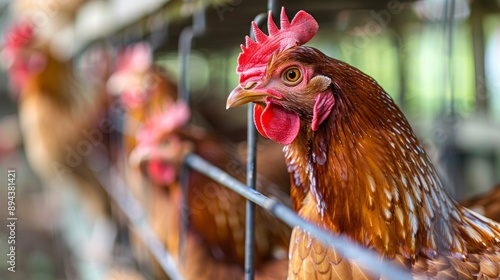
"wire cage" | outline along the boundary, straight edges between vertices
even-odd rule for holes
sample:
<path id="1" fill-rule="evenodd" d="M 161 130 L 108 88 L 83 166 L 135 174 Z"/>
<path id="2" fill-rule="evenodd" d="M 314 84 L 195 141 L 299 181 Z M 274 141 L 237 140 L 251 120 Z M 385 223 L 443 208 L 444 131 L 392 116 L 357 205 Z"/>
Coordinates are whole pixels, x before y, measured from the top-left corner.
<path id="1" fill-rule="evenodd" d="M 247 156 L 246 183 L 241 182 L 196 154 L 190 154 L 185 157 L 183 169 L 180 178 L 184 205 L 187 205 L 189 178 L 188 173 L 193 170 L 205 175 L 246 199 L 245 246 L 245 279 L 250 280 L 255 278 L 254 264 L 255 232 L 255 208 L 260 206 L 291 227 L 298 227 L 317 238 L 326 246 L 331 246 L 347 258 L 356 258 L 356 262 L 386 279 L 408 279 L 413 278 L 410 273 L 388 260 L 381 259 L 375 252 L 356 244 L 344 236 L 335 235 L 302 218 L 290 208 L 273 198 L 267 196 L 256 190 L 257 170 L 256 166 L 257 134 L 253 121 L 253 106 L 248 104 L 247 119 Z M 222 26 L 221 22 L 215 23 L 208 20 L 205 11 L 207 6 L 204 2 L 200 7 L 193 8 L 192 24 L 179 30 L 177 28 L 174 34 L 170 33 L 169 24 L 162 21 L 166 14 L 160 9 L 147 12 L 146 20 L 142 19 L 138 25 L 155 26 L 152 32 L 147 35 L 155 51 L 176 45 L 179 56 L 179 65 L 178 96 L 189 104 L 191 97 L 189 86 L 189 63 L 192 52 L 192 46 L 198 40 L 210 45 L 210 40 L 205 37 L 207 29 L 214 25 Z M 124 180 L 117 170 L 112 167 L 108 170 L 101 171 L 97 176 L 114 202 L 127 218 L 132 229 L 139 236 L 160 265 L 163 271 L 172 279 L 182 279 L 175 259 L 165 248 L 148 223 L 145 208 L 128 189 Z M 451 61 L 453 42 L 453 30 L 456 7 L 458 1 L 446 0 L 443 5 L 444 21 L 442 33 L 447 35 L 444 48 L 448 56 L 444 78 L 445 90 L 451 97 L 442 102 L 443 111 L 450 111 L 453 115 L 456 109 L 454 101 L 456 98 L 451 79 L 453 68 Z M 106 41 L 112 45 L 122 45 L 141 40 L 146 36 L 141 31 L 135 32 L 132 27 L 113 31 Z M 350 8 L 376 7 L 387 5 L 386 1 L 373 1 L 369 4 L 356 2 L 352 4 L 348 1 L 321 2 L 317 1 L 311 5 L 318 5 L 325 10 L 340 10 L 345 7 Z M 266 7 L 262 2 L 261 13 L 255 13 L 254 22 L 261 27 L 267 19 L 267 11 L 271 11 L 275 18 L 279 18 L 278 14 L 281 7 L 280 1 L 269 0 Z M 189 221 L 189 207 L 182 207 L 182 234 L 186 234 Z M 404 87 L 400 84 L 400 99 L 403 107 L 408 98 L 404 96 L 405 92 Z M 81 52 L 94 42 L 88 41 L 79 46 Z M 327 11 L 319 16 L 327 21 L 329 17 Z M 291 1 L 296 6 L 300 6 L 303 2 Z M 400 73 L 401 84 L 407 82 Z M 221 4 L 227 8 L 235 8 L 229 4 Z M 176 38 L 165 43 L 166 37 Z M 486 107 L 486 104 L 478 103 L 477 107 Z M 195 6 L 195 1 L 184 1 Z M 224 10 L 218 10 L 219 18 Z M 342 11 L 337 16 L 342 20 Z M 219 33 L 217 38 L 224 38 Z M 451 144 L 446 140 L 444 145 Z"/>
<path id="2" fill-rule="evenodd" d="M 245 279 L 254 279 L 255 273 L 254 269 L 255 207 L 262 207 L 291 227 L 299 227 L 317 238 L 325 245 L 332 246 L 347 258 L 355 256 L 357 261 L 361 266 L 368 267 L 375 273 L 389 279 L 411 279 L 410 273 L 388 261 L 381 259 L 377 254 L 354 243 L 343 236 L 336 236 L 303 219 L 292 210 L 280 202 L 255 190 L 257 173 L 256 166 L 256 131 L 253 121 L 253 106 L 248 105 L 247 141 L 248 145 L 247 164 L 247 180 L 244 184 L 196 154 L 188 154 L 185 159 L 185 169 L 181 174 L 180 181 L 183 189 L 184 203 L 187 203 L 188 183 L 188 170 L 191 169 L 207 176 L 247 199 L 246 212 L 245 241 Z M 155 236 L 153 232 L 144 220 L 144 212 L 141 206 L 127 190 L 126 186 L 117 173 L 112 171 L 111 180 L 105 184 L 110 195 L 117 204 L 130 220 L 134 229 L 141 237 L 160 264 L 165 273 L 173 279 L 182 279 L 175 262 Z M 189 62 L 192 42 L 198 37 L 202 37 L 206 29 L 205 9 L 201 9 L 193 14 L 193 24 L 183 29 L 180 34 L 178 43 L 180 71 L 179 80 L 178 96 L 189 103 L 190 97 L 190 92 L 188 84 Z M 273 12 L 274 18 L 279 18 L 279 1 L 269 0 L 267 9 Z M 254 20 L 258 26 L 262 26 L 267 20 L 268 13 L 264 12 L 257 15 Z M 182 207 L 183 227 L 185 235 L 189 214 L 189 207 Z M 254 33 L 250 28 L 251 37 Z"/>

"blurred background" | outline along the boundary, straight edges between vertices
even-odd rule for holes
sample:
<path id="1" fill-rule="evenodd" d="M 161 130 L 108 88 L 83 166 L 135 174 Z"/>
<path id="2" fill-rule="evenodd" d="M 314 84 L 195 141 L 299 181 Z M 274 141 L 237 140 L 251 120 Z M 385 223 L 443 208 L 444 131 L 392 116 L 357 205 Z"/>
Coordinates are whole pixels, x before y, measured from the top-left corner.
<path id="1" fill-rule="evenodd" d="M 376 79 L 402 109 L 447 183 L 448 188 L 457 201 L 486 192 L 500 180 L 500 0 L 347 0 L 313 1 L 283 0 L 278 3 L 286 7 L 289 16 L 302 9 L 312 14 L 320 24 L 320 32 L 308 45 L 315 46 L 328 55 L 353 65 Z M 90 83 L 89 73 L 96 72 L 89 56 L 95 48 L 103 49 L 113 57 L 120 48 L 141 41 L 150 42 L 154 52 L 154 61 L 168 70 L 176 80 L 180 76 L 179 39 L 182 31 L 193 23 L 193 16 L 203 9 L 206 17 L 206 31 L 194 38 L 189 63 L 189 83 L 193 121 L 235 142 L 244 141 L 246 137 L 246 109 L 225 110 L 225 101 L 229 93 L 237 85 L 236 59 L 253 18 L 267 9 L 267 1 L 233 0 L 145 0 L 139 1 L 117 0 L 100 1 L 74 0 L 0 0 L 0 31 L 5 45 L 5 34 L 15 20 L 26 17 L 37 23 L 40 35 L 52 53 L 62 61 L 70 61 L 75 72 Z M 138 265 L 131 251 L 126 248 L 111 262 L 102 262 L 79 256 L 84 241 L 92 238 L 85 226 L 75 222 L 79 218 L 78 195 L 68 194 L 64 198 L 66 206 L 63 215 L 56 215 L 51 206 L 52 197 L 44 191 L 43 183 L 31 169 L 26 159 L 17 113 L 17 97 L 7 78 L 8 60 L 3 58 L 0 76 L 0 221 L 6 221 L 6 169 L 17 169 L 17 215 L 19 219 L 17 231 L 17 273 L 6 273 L 7 230 L 0 226 L 0 279 L 108 279 L 104 275 L 117 275 L 115 280 L 137 274 L 137 279 L 152 279 L 151 275 Z M 62 227 L 66 233 L 56 235 L 54 227 Z M 109 273 L 116 265 L 120 270 Z"/>

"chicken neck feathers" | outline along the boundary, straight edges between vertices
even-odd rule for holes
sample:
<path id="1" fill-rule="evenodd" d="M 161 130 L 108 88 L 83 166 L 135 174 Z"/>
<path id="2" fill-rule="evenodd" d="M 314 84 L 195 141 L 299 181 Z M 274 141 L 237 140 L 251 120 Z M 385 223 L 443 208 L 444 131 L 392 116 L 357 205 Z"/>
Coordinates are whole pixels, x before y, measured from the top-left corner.
<path id="1" fill-rule="evenodd" d="M 400 255 L 411 263 L 433 265 L 426 260 L 446 258 L 449 263 L 468 265 L 479 259 L 491 260 L 497 274 L 499 269 L 498 257 L 500 234 L 500 225 L 461 206 L 448 196 L 429 158 L 402 113 L 394 102 L 374 80 L 353 67 L 325 56 L 327 62 L 317 66 L 315 70 L 322 75 L 330 77 L 335 82 L 333 90 L 336 104 L 328 119 L 313 133 L 307 120 L 303 122 L 299 135 L 293 143 L 285 147 L 285 157 L 293 181 L 292 196 L 294 206 L 302 216 L 336 233 L 341 233 L 369 248 L 373 248 L 385 257 L 394 258 Z M 291 247 L 292 260 L 305 260 L 300 244 L 305 237 L 299 229 L 295 229 Z M 316 242 L 313 237 L 307 237 L 309 241 L 304 244 L 310 254 L 314 253 L 310 244 Z M 413 270 L 428 271 L 415 265 Z M 313 261 L 314 255 L 309 255 L 308 261 Z"/>

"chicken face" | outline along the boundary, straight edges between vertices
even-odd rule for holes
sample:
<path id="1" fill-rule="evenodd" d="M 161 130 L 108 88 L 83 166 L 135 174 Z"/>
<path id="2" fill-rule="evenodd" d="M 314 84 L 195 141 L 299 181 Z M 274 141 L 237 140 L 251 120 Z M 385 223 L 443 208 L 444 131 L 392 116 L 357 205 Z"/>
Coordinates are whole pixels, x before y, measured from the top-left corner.
<path id="1" fill-rule="evenodd" d="M 149 45 L 145 43 L 139 43 L 123 50 L 117 57 L 117 70 L 109 79 L 107 85 L 109 91 L 114 94 L 117 95 L 121 94 L 121 100 L 123 104 L 129 108 L 138 108 L 144 105 L 147 101 L 156 83 L 153 77 L 148 72 L 152 65 L 152 51 Z"/>
<path id="2" fill-rule="evenodd" d="M 30 77 L 31 76 L 44 70 L 47 62 L 44 55 L 29 49 L 29 47 L 35 39 L 35 26 L 28 21 L 18 23 L 6 34 L 5 41 L 5 45 L 2 51 L 2 55 L 7 65 L 9 74 L 10 84 L 15 91 L 20 91 Z"/>
<path id="3" fill-rule="evenodd" d="M 185 141 L 174 135 L 170 135 L 165 138 L 159 143 L 157 145 L 145 146 L 141 146 L 139 149 L 135 150 L 132 156 L 134 162 L 140 165 L 145 174 L 155 183 L 164 186 L 170 185 L 177 181 L 182 165 L 182 161 L 187 154 L 193 151 L 193 145 L 190 141 Z"/>
<path id="4" fill-rule="evenodd" d="M 281 19 L 281 29 L 277 28 L 270 13 L 268 20 L 269 35 L 265 35 L 253 22 L 253 29 L 256 38 L 256 42 L 247 37 L 246 46 L 242 46 L 242 52 L 239 57 L 237 71 L 240 79 L 239 85 L 230 95 L 227 102 L 227 108 L 238 106 L 250 102 L 256 103 L 254 111 L 254 121 L 258 130 L 263 136 L 285 145 L 292 143 L 302 129 L 310 129 L 315 132 L 321 123 L 325 120 L 330 113 L 335 103 L 332 87 L 332 80 L 327 76 L 321 75 L 317 68 L 322 65 L 314 63 L 318 57 L 326 57 L 315 49 L 300 46 L 312 38 L 318 30 L 318 25 L 312 16 L 300 10 L 290 23 L 285 12 L 282 8 Z"/>
<path id="5" fill-rule="evenodd" d="M 21 91 L 23 87 L 32 76 L 41 72 L 45 69 L 46 63 L 46 58 L 44 55 L 36 53 L 21 53 L 19 52 L 16 57 L 9 61 L 9 77 L 11 86 L 14 91 Z"/>
<path id="6" fill-rule="evenodd" d="M 190 117 L 190 111 L 186 103 L 179 101 L 168 105 L 167 104 L 165 112 L 161 113 L 147 121 L 142 129 L 137 136 L 139 144 L 132 152 L 130 156 L 130 161 L 132 165 L 141 166 L 147 175 L 156 183 L 163 185 L 170 185 L 176 181 L 184 156 L 193 150 L 193 145 L 188 141 L 184 141 L 175 133 L 186 124 Z"/>
<path id="7" fill-rule="evenodd" d="M 227 107 L 233 107 L 250 102 L 256 103 L 254 110 L 254 122 L 259 132 L 264 136 L 282 144 L 290 144 L 297 136 L 302 126 L 316 131 L 332 110 L 335 101 L 332 88 L 332 82 L 330 78 L 319 74 L 309 58 L 318 51 L 312 48 L 294 47 L 272 57 L 263 80 L 258 81 L 254 80 L 238 86 L 231 93 L 227 102 Z M 304 123 L 300 124 L 302 119 Z"/>

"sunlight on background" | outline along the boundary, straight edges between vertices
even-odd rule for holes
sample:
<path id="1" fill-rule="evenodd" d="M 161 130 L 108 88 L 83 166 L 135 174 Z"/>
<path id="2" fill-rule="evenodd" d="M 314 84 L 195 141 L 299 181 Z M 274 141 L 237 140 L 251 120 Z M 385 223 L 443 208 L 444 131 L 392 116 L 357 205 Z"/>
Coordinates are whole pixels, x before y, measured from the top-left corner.
<path id="1" fill-rule="evenodd" d="M 484 26 L 487 34 L 486 41 L 487 46 L 485 51 L 486 75 L 488 90 L 488 97 L 490 101 L 490 107 L 491 115 L 498 121 L 500 121 L 500 15 L 493 15 L 486 17 Z"/>

